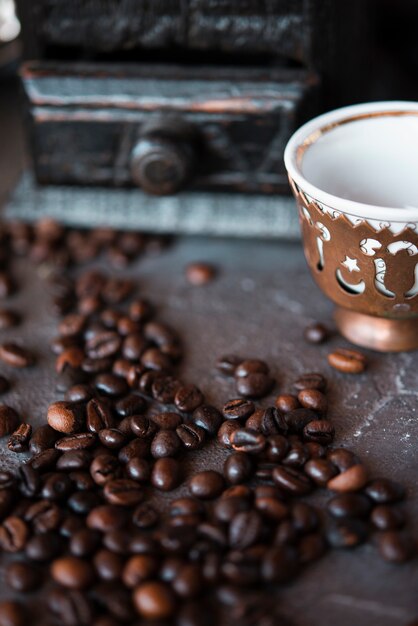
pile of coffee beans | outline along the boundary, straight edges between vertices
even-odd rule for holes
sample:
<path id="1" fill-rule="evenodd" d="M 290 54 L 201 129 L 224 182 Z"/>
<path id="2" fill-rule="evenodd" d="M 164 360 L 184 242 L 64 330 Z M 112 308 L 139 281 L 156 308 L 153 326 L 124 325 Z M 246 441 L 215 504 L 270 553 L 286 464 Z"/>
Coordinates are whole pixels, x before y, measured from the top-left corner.
<path id="1" fill-rule="evenodd" d="M 218 370 L 234 379 L 237 395 L 220 407 L 208 404 L 200 388 L 178 376 L 178 365 L 184 353 L 176 331 L 159 321 L 153 304 L 136 293 L 131 280 L 112 277 L 96 269 L 47 275 L 53 301 L 60 318 L 51 349 L 56 356 L 57 398 L 49 407 L 43 425 L 33 431 L 11 406 L 0 404 L 0 433 L 13 453 L 30 453 L 17 472 L 0 471 L 0 550 L 9 558 L 4 581 L 16 599 L 0 602 L 0 626 L 24 626 L 27 622 L 71 626 L 115 626 L 122 624 L 201 626 L 236 622 L 245 626 L 273 626 L 289 624 L 277 606 L 274 591 L 296 578 L 303 569 L 331 549 L 350 549 L 370 540 L 385 560 L 400 563 L 414 556 L 414 548 L 402 509 L 397 505 L 405 496 L 403 488 L 389 479 L 370 476 L 367 468 L 351 450 L 333 446 L 335 431 L 328 413 L 327 382 L 322 373 L 308 373 L 295 380 L 291 393 L 278 395 L 273 406 L 261 407 L 254 403 L 274 388 L 268 365 L 260 359 L 225 356 L 217 361 Z M 33 227 L 13 224 L 3 236 L 8 248 L 43 263 L 80 264 L 103 251 L 121 263 L 135 257 L 144 242 L 143 237 L 96 231 L 90 234 L 66 230 L 49 221 Z M 224 466 L 189 475 L 187 455 L 210 442 L 227 450 Z M 0 350 L 0 357 L 9 366 L 27 367 L 34 359 L 7 345 Z M 324 506 L 306 497 L 325 488 L 331 497 Z M 182 486 L 163 507 L 156 495 L 172 492 Z M 339 354 L 336 364 L 345 358 L 358 368 L 356 357 Z M 18 598 L 30 592 L 33 605 Z"/>

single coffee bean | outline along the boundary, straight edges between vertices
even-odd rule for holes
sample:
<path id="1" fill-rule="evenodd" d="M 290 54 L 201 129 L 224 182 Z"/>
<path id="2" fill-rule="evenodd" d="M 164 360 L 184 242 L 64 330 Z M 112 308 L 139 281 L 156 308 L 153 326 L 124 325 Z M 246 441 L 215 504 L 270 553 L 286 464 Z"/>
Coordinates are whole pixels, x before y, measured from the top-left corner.
<path id="1" fill-rule="evenodd" d="M 319 443 L 323 445 L 328 445 L 334 440 L 335 430 L 333 424 L 328 420 L 322 419 L 320 420 L 314 420 L 305 425 L 303 432 L 303 436 L 305 440 Z"/>
<path id="2" fill-rule="evenodd" d="M 352 548 L 362 543 L 367 539 L 368 533 L 368 529 L 367 525 L 364 521 L 357 519 L 344 519 L 343 521 L 339 520 L 334 520 L 329 523 L 326 532 L 326 538 L 331 547 L 336 548 Z"/>
<path id="3" fill-rule="evenodd" d="M 214 266 L 208 263 L 200 262 L 195 262 L 189 264 L 186 268 L 186 276 L 187 280 L 191 285 L 196 286 L 201 286 L 205 285 L 209 283 L 215 278 L 216 274 L 216 270 Z"/>
<path id="4" fill-rule="evenodd" d="M 80 368 L 83 362 L 84 356 L 84 351 L 80 347 L 76 346 L 71 346 L 60 353 L 55 362 L 55 368 L 57 373 L 61 374 L 68 367 L 75 369 Z"/>
<path id="5" fill-rule="evenodd" d="M 192 419 L 194 423 L 197 426 L 204 429 L 208 434 L 210 436 L 215 436 L 217 433 L 222 423 L 222 416 L 220 412 L 214 407 L 210 405 L 201 405 L 193 412 Z"/>
<path id="6" fill-rule="evenodd" d="M 306 327 L 304 331 L 304 338 L 308 343 L 315 344 L 322 344 L 328 339 L 329 335 L 328 329 L 324 325 L 320 323 L 316 322 Z"/>
<path id="7" fill-rule="evenodd" d="M 394 530 L 403 526 L 405 522 L 405 518 L 403 512 L 397 507 L 386 505 L 378 505 L 373 508 L 370 518 L 371 522 L 376 529 L 385 531 L 388 530 Z"/>
<path id="8" fill-rule="evenodd" d="M 248 480 L 251 476 L 253 472 L 253 462 L 249 454 L 242 452 L 235 452 L 228 456 L 224 464 L 223 471 L 226 481 L 230 484 L 234 485 L 242 483 Z"/>
<path id="9" fill-rule="evenodd" d="M 49 426 L 59 432 L 70 434 L 75 433 L 82 429 L 85 422 L 84 407 L 82 404 L 63 401 L 59 401 L 52 404 L 48 407 L 47 418 Z"/>
<path id="10" fill-rule="evenodd" d="M 235 372 L 236 389 L 237 393 L 245 397 L 252 398 L 260 398 L 269 394 L 274 385 L 274 381 L 268 374 L 260 373 L 252 373 L 244 377 L 238 377 Z"/>
<path id="11" fill-rule="evenodd" d="M 284 413 L 300 408 L 300 404 L 298 399 L 296 396 L 287 394 L 277 395 L 275 402 L 275 406 Z"/>
<path id="12" fill-rule="evenodd" d="M 266 519 L 271 520 L 275 522 L 279 522 L 288 516 L 289 510 L 287 506 L 282 502 L 274 497 L 268 496 L 262 497 L 257 497 L 255 501 L 255 506 L 258 512 Z"/>
<path id="13" fill-rule="evenodd" d="M 119 461 L 124 464 L 128 463 L 132 458 L 138 457 L 143 458 L 149 457 L 150 453 L 150 443 L 148 439 L 142 439 L 138 438 L 133 440 L 126 445 L 119 451 L 118 456 Z"/>
<path id="14" fill-rule="evenodd" d="M 405 495 L 405 490 L 403 486 L 391 480 L 384 478 L 379 478 L 370 482 L 365 488 L 365 492 L 376 504 L 388 504 L 396 502 L 403 499 Z"/>
<path id="15" fill-rule="evenodd" d="M 126 473 L 129 478 L 137 481 L 141 483 L 147 483 L 151 476 L 151 470 L 150 463 L 145 459 L 135 457 L 130 459 L 126 465 Z"/>
<path id="16" fill-rule="evenodd" d="M 181 467 L 178 461 L 172 458 L 167 457 L 165 458 L 161 458 L 156 461 L 153 467 L 151 475 L 151 482 L 154 487 L 162 491 L 171 491 L 179 486 L 181 479 Z"/>
<path id="17" fill-rule="evenodd" d="M 111 405 L 106 400 L 93 398 L 89 400 L 86 409 L 87 418 L 86 422 L 88 430 L 93 433 L 98 433 L 102 430 L 111 428 L 115 426 L 115 421 L 112 415 Z"/>
<path id="18" fill-rule="evenodd" d="M 235 399 L 227 402 L 223 407 L 222 412 L 225 419 L 232 420 L 230 419 L 245 420 L 254 412 L 255 408 L 254 404 L 249 400 L 239 399 Z"/>
<path id="19" fill-rule="evenodd" d="M 204 429 L 199 427 L 194 424 L 182 424 L 176 428 L 176 432 L 182 443 L 185 448 L 191 450 L 197 449 L 203 446 L 204 442 L 205 442 L 206 432 Z"/>
<path id="20" fill-rule="evenodd" d="M 96 456 L 92 462 L 90 468 L 91 475 L 95 483 L 101 486 L 105 485 L 108 482 L 117 479 L 121 473 L 121 468 L 117 459 L 109 454 L 101 454 Z"/>
<path id="21" fill-rule="evenodd" d="M 308 477 L 297 470 L 290 467 L 277 466 L 273 469 L 272 476 L 274 481 L 277 486 L 285 491 L 285 492 L 297 495 L 304 495 L 310 493 L 312 489 L 312 483 Z"/>
<path id="22" fill-rule="evenodd" d="M 44 424 L 36 429 L 33 433 L 29 443 L 29 447 L 31 452 L 35 454 L 39 453 L 43 451 L 54 447 L 55 443 L 59 436 L 59 433 L 48 425 L 49 424 Z"/>
<path id="23" fill-rule="evenodd" d="M 25 547 L 29 537 L 29 529 L 26 523 L 18 517 L 14 516 L 10 516 L 3 520 L 2 524 L 0 526 L 0 547 L 3 551 L 12 553 L 19 552 Z"/>
<path id="24" fill-rule="evenodd" d="M 64 400 L 71 402 L 87 402 L 91 399 L 93 392 L 89 385 L 80 383 L 72 386 L 66 392 L 64 396 Z"/>
<path id="25" fill-rule="evenodd" d="M 329 460 L 320 458 L 316 458 L 308 461 L 304 466 L 304 470 L 307 475 L 318 485 L 322 487 L 326 486 L 329 481 L 337 474 L 337 468 Z"/>
<path id="26" fill-rule="evenodd" d="M 3 437 L 13 432 L 17 427 L 19 423 L 19 417 L 17 413 L 13 408 L 8 406 L 4 404 L 0 404 L 0 437 Z"/>
<path id="27" fill-rule="evenodd" d="M 120 349 L 122 341 L 120 337 L 116 332 L 110 331 L 104 331 L 97 334 L 86 341 L 86 352 L 89 358 L 95 359 L 98 358 L 104 358 L 114 356 Z"/>
<path id="28" fill-rule="evenodd" d="M 289 447 L 290 447 L 288 439 L 282 435 L 276 434 L 268 437 L 267 442 L 267 447 L 265 451 L 266 456 L 268 460 L 274 462 L 278 462 L 282 461 L 286 457 L 289 452 Z"/>
<path id="29" fill-rule="evenodd" d="M 151 453 L 154 458 L 172 457 L 179 453 L 181 449 L 182 443 L 176 432 L 171 430 L 162 430 L 154 436 L 151 445 Z"/>
<path id="30" fill-rule="evenodd" d="M 55 448 L 62 451 L 77 450 L 87 449 L 93 446 L 96 442 L 96 437 L 94 433 L 79 433 L 70 435 L 57 440 L 55 443 Z"/>
<path id="31" fill-rule="evenodd" d="M 101 542 L 101 534 L 97 531 L 86 528 L 82 528 L 71 536 L 69 545 L 69 549 L 72 555 L 78 557 L 85 557 L 90 556 L 97 551 Z"/>
<path id="32" fill-rule="evenodd" d="M 248 548 L 252 545 L 257 542 L 261 535 L 263 526 L 260 514 L 253 510 L 251 511 L 243 511 L 237 514 L 230 523 L 229 530 L 229 543 L 232 548 L 239 550 L 243 550 Z"/>
<path id="33" fill-rule="evenodd" d="M 237 366 L 242 363 L 243 359 L 236 355 L 226 355 L 219 358 L 216 363 L 216 369 L 220 372 L 226 376 L 230 377 L 234 376 Z"/>
<path id="34" fill-rule="evenodd" d="M 89 562 L 73 556 L 67 556 L 54 561 L 51 566 L 51 574 L 53 579 L 64 587 L 72 589 L 84 589 L 90 586 L 94 580 L 94 572 Z"/>
<path id="35" fill-rule="evenodd" d="M 120 529 L 126 524 L 126 516 L 121 508 L 113 505 L 108 504 L 99 506 L 94 509 L 88 514 L 86 522 L 87 522 L 87 527 L 96 530 L 103 532 L 107 532 Z"/>
<path id="36" fill-rule="evenodd" d="M 304 389 L 299 392 L 298 397 L 299 401 L 303 408 L 311 409 L 321 414 L 325 413 L 327 409 L 327 401 L 326 397 L 322 392 L 317 389 Z"/>
<path id="37" fill-rule="evenodd" d="M 141 361 L 142 365 L 148 369 L 153 370 L 159 372 L 169 372 L 172 368 L 172 363 L 169 357 L 163 353 L 160 349 L 156 348 L 149 348 L 141 355 Z"/>
<path id="38" fill-rule="evenodd" d="M 317 414 L 313 411 L 309 409 L 303 408 L 299 408 L 285 413 L 285 421 L 288 427 L 292 432 L 297 433 L 302 432 L 306 425 L 313 421 L 316 421 L 318 418 Z"/>
<path id="39" fill-rule="evenodd" d="M 23 607 L 19 602 L 7 600 L 0 601 L 0 626 L 25 626 L 27 623 L 26 618 L 26 614 Z"/>
<path id="40" fill-rule="evenodd" d="M 269 374 L 269 367 L 265 362 L 258 359 L 247 359 L 240 362 L 235 369 L 234 376 L 238 378 L 245 377 L 249 376 L 251 374 L 258 373 L 265 374 Z"/>
<path id="41" fill-rule="evenodd" d="M 113 449 L 117 450 L 123 447 L 128 441 L 128 437 L 120 430 L 116 428 L 108 428 L 102 429 L 99 433 L 99 440 L 106 448 Z"/>
<path id="42" fill-rule="evenodd" d="M 25 423 L 23 423 L 13 432 L 8 441 L 7 445 L 9 450 L 16 453 L 20 453 L 28 451 L 28 446 L 32 431 L 32 425 Z"/>
<path id="43" fill-rule="evenodd" d="M 68 499 L 67 503 L 70 510 L 79 515 L 86 515 L 92 510 L 96 507 L 101 504 L 101 500 L 99 496 L 96 492 L 87 491 L 83 491 L 72 494 Z"/>
<path id="44" fill-rule="evenodd" d="M 340 472 L 344 472 L 350 468 L 354 465 L 359 463 L 358 458 L 349 450 L 342 448 L 336 448 L 327 452 L 327 457 Z"/>
<path id="45" fill-rule="evenodd" d="M 326 380 L 324 376 L 319 373 L 316 372 L 312 373 L 306 373 L 299 377 L 292 385 L 299 391 L 306 389 L 314 389 L 320 391 L 324 391 L 326 387 Z"/>
<path id="46" fill-rule="evenodd" d="M 40 473 L 33 468 L 30 464 L 20 465 L 18 472 L 20 482 L 19 486 L 21 493 L 25 496 L 30 498 L 35 496 L 39 491 L 41 484 L 41 480 Z"/>
<path id="47" fill-rule="evenodd" d="M 83 470 L 88 469 L 89 465 L 91 461 L 91 456 L 88 450 L 70 450 L 63 453 L 58 460 L 56 466 L 58 470 L 70 471 L 77 470 Z"/>
<path id="48" fill-rule="evenodd" d="M 130 394 L 115 403 L 115 407 L 116 411 L 119 416 L 124 417 L 136 415 L 140 414 L 144 412 L 147 406 L 146 402 L 141 396 L 134 394 Z"/>
<path id="49" fill-rule="evenodd" d="M 86 318 L 84 315 L 76 314 L 68 314 L 63 318 L 58 327 L 58 331 L 60 335 L 68 337 L 81 334 L 85 326 L 86 322 Z"/>
<path id="50" fill-rule="evenodd" d="M 105 483 L 103 494 L 107 502 L 119 506 L 133 506 L 144 500 L 144 491 L 138 484 L 136 481 L 128 479 L 116 479 Z"/>
<path id="51" fill-rule="evenodd" d="M 144 439 L 151 438 L 156 433 L 157 429 L 157 424 L 151 421 L 146 417 L 142 415 L 134 416 L 130 419 L 130 427 L 133 434 L 137 437 Z"/>
<path id="52" fill-rule="evenodd" d="M 245 421 L 245 428 L 256 431 L 261 433 L 263 430 L 263 423 L 265 420 L 265 409 L 256 409 Z"/>
<path id="53" fill-rule="evenodd" d="M 161 620 L 168 619 L 174 615 L 176 608 L 176 602 L 174 594 L 170 587 L 166 583 L 155 581 L 151 581 L 142 583 L 135 588 L 133 596 L 133 601 L 138 614 L 145 619 L 156 620 Z"/>
<path id="54" fill-rule="evenodd" d="M 247 498 L 237 496 L 235 497 L 222 497 L 216 501 L 213 511 L 216 520 L 222 523 L 230 523 L 238 513 L 245 511 L 249 511 L 251 507 L 250 503 Z M 196 517 L 199 521 L 199 516 Z"/>
<path id="55" fill-rule="evenodd" d="M 203 579 L 200 565 L 190 563 L 180 567 L 172 583 L 173 589 L 181 598 L 188 599 L 195 597 L 201 593 L 203 585 Z"/>
<path id="56" fill-rule="evenodd" d="M 28 563 L 20 562 L 15 562 L 8 565 L 5 574 L 5 580 L 8 586 L 15 591 L 25 593 L 37 589 L 42 582 L 40 574 L 34 566 Z M 0 623 L 1 625 L 1 618 Z"/>
<path id="57" fill-rule="evenodd" d="M 0 345 L 0 360 L 4 362 L 5 364 L 15 368 L 24 368 L 33 365 L 35 360 L 33 355 L 25 348 L 13 343 L 4 343 Z"/>
<path id="58" fill-rule="evenodd" d="M 177 392 L 181 385 L 180 381 L 176 378 L 172 376 L 163 376 L 163 375 L 156 378 L 153 382 L 151 386 L 152 397 L 159 402 L 166 404 L 170 404 L 174 403 L 174 399 Z"/>
<path id="59" fill-rule="evenodd" d="M 174 402 L 178 410 L 189 413 L 193 412 L 197 408 L 203 403 L 204 397 L 202 393 L 196 386 L 192 385 L 182 385 L 177 391 L 174 398 Z"/>
<path id="60" fill-rule="evenodd" d="M 48 532 L 43 534 L 34 536 L 26 543 L 25 554 L 30 560 L 42 563 L 47 562 L 56 557 L 64 548 L 63 538 L 58 535 L 54 532 Z"/>
<path id="61" fill-rule="evenodd" d="M 343 493 L 348 492 L 357 491 L 363 488 L 367 482 L 368 478 L 367 472 L 364 466 L 360 464 L 357 464 L 340 474 L 331 479 L 327 484 L 327 488 L 331 490 Z"/>
<path id="62" fill-rule="evenodd" d="M 258 454 L 263 451 L 266 446 L 266 439 L 264 435 L 255 431 L 241 428 L 233 432 L 231 436 L 231 444 L 233 449 L 238 452 L 245 452 L 251 454 Z"/>
<path id="63" fill-rule="evenodd" d="M 220 445 L 226 448 L 232 448 L 231 435 L 237 430 L 241 428 L 240 423 L 235 420 L 226 420 L 221 426 L 218 432 L 217 438 Z"/>
<path id="64" fill-rule="evenodd" d="M 224 480 L 221 474 L 212 470 L 206 470 L 196 474 L 189 480 L 189 488 L 192 495 L 200 499 L 213 499 L 220 495 L 224 488 Z"/>
<path id="65" fill-rule="evenodd" d="M 175 430 L 182 422 L 182 418 L 179 414 L 172 412 L 164 412 L 153 415 L 149 417 L 155 425 L 160 429 L 165 430 Z"/>
<path id="66" fill-rule="evenodd" d="M 363 373 L 367 365 L 367 360 L 364 354 L 356 350 L 340 348 L 336 350 L 328 355 L 328 362 L 333 368 L 345 373 L 356 374 Z"/>
<path id="67" fill-rule="evenodd" d="M 45 533 L 57 529 L 61 522 L 62 514 L 60 508 L 54 503 L 47 500 L 39 500 L 33 503 L 26 511 L 24 517 L 25 521 L 30 523 L 30 524 L 36 533 Z"/>
<path id="68" fill-rule="evenodd" d="M 70 478 L 67 474 L 57 472 L 49 474 L 42 487 L 42 496 L 48 500 L 62 500 L 68 497 L 73 490 L 73 485 Z"/>
<path id="69" fill-rule="evenodd" d="M 144 554 L 132 556 L 126 563 L 123 569 L 122 576 L 123 583 L 129 588 L 133 588 L 146 580 L 154 577 L 159 569 L 159 561 L 153 556 Z"/>
<path id="70" fill-rule="evenodd" d="M 376 533 L 376 541 L 380 556 L 387 561 L 397 563 L 401 563 L 411 559 L 415 553 L 414 546 L 409 536 L 402 532 L 391 530 L 381 532 Z"/>
<path id="71" fill-rule="evenodd" d="M 81 368 L 84 373 L 88 375 L 94 375 L 103 374 L 107 372 L 111 369 L 112 365 L 112 357 L 104 357 L 102 358 L 93 359 L 91 358 L 85 358 L 81 364 Z"/>
<path id="72" fill-rule="evenodd" d="M 370 512 L 371 506 L 370 499 L 361 494 L 355 493 L 346 493 L 333 497 L 327 504 L 327 508 L 330 514 L 337 518 L 342 518 L 365 517 Z"/>
<path id="73" fill-rule="evenodd" d="M 155 526 L 159 520 L 159 513 L 153 506 L 148 503 L 143 503 L 138 505 L 132 515 L 132 523 L 140 529 L 147 529 L 151 528 Z"/>

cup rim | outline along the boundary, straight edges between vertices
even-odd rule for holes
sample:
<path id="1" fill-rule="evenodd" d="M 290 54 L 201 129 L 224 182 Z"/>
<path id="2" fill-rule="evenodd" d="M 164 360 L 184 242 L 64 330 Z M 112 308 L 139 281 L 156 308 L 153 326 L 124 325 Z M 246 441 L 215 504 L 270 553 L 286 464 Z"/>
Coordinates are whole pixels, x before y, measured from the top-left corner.
<path id="1" fill-rule="evenodd" d="M 411 114 L 418 115 L 418 102 L 410 101 L 381 101 L 352 105 L 336 109 L 316 117 L 301 126 L 291 137 L 286 146 L 284 154 L 284 161 L 286 169 L 291 179 L 305 192 L 315 200 L 329 208 L 361 218 L 383 221 L 411 223 L 418 222 L 418 207 L 385 207 L 355 201 L 339 197 L 323 190 L 308 181 L 303 174 L 300 165 L 304 151 L 324 133 L 339 125 L 369 117 L 380 117 L 386 115 L 404 115 Z"/>

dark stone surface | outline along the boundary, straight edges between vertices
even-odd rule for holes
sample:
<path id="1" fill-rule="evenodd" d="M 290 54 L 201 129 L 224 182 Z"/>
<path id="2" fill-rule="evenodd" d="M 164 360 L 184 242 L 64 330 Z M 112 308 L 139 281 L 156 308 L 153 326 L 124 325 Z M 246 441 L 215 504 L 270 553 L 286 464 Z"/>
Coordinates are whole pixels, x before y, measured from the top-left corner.
<path id="1" fill-rule="evenodd" d="M 220 405 L 234 394 L 233 383 L 215 371 L 216 358 L 227 351 L 251 357 L 260 357 L 268 362 L 277 381 L 276 392 L 291 390 L 292 380 L 305 371 L 322 371 L 329 379 L 330 416 L 336 427 L 338 444 L 350 447 L 364 459 L 373 474 L 390 476 L 408 486 L 407 516 L 416 529 L 418 517 L 417 457 L 418 419 L 418 354 L 385 355 L 369 352 L 369 369 L 364 375 L 351 377 L 331 370 L 326 361 L 328 350 L 348 344 L 336 335 L 321 347 L 305 344 L 302 334 L 305 326 L 316 319 L 332 326 L 332 305 L 320 294 L 310 278 L 299 245 L 270 242 L 197 238 L 181 238 L 160 256 L 147 256 L 128 271 L 137 280 L 139 291 L 158 304 L 161 318 L 172 324 L 184 337 L 186 356 L 182 369 L 183 378 L 200 385 L 210 401 Z M 351 552 L 334 552 L 307 570 L 296 582 L 278 592 L 277 601 L 287 611 L 294 610 L 295 626 L 405 626 L 418 615 L 417 580 L 417 562 L 399 566 L 384 564 L 372 547 L 366 546 Z M 56 321 L 49 311 L 48 302 L 41 279 L 29 263 L 19 262 L 15 270 L 21 289 L 9 302 L 24 315 L 23 325 L 8 333 L 8 341 L 27 336 L 29 347 L 38 355 L 39 367 L 12 374 L 2 364 L 0 374 L 9 374 L 14 386 L 2 399 L 22 412 L 32 424 L 44 422 L 47 404 L 58 397 L 55 391 L 54 359 L 47 342 L 55 333 Z M 214 282 L 202 288 L 194 288 L 185 281 L 184 266 L 197 259 L 219 265 L 219 275 Z M 189 472 L 197 466 L 215 470 L 226 453 L 212 444 L 190 456 Z M 0 176 L 0 193 L 12 183 L 15 169 L 9 166 L 8 177 Z M 0 468 L 22 460 L 5 451 L 1 457 Z M 4 163 L 7 144 L 0 143 L 0 163 Z M 5 117 L 0 122 L 0 133 L 5 129 Z M 167 496 L 162 496 L 159 504 L 163 507 Z"/>

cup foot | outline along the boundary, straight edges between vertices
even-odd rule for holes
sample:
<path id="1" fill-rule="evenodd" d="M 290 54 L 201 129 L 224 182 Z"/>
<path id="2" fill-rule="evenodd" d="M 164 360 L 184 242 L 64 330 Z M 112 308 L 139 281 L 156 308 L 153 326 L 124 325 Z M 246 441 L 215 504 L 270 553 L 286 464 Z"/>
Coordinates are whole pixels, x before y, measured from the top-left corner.
<path id="1" fill-rule="evenodd" d="M 418 350 L 418 318 L 412 319 L 386 319 L 363 314 L 350 310 L 341 307 L 337 307 L 334 315 L 337 326 L 342 335 L 351 342 L 359 346 L 383 352 L 396 352 Z"/>

